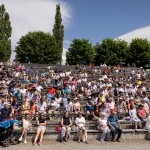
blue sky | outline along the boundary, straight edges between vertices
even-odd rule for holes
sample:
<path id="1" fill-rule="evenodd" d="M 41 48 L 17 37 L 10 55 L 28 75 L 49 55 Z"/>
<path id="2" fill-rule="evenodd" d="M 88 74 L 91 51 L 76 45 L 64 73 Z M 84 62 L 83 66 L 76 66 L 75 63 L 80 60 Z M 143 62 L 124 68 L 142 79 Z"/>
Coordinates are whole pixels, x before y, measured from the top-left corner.
<path id="1" fill-rule="evenodd" d="M 63 0 L 66 2 L 70 5 L 72 14 L 70 25 L 65 31 L 65 40 L 70 40 L 70 41 L 75 38 L 85 38 L 89 39 L 92 43 L 100 42 L 105 38 L 109 37 L 110 38 L 115 38 L 119 36 L 127 33 L 136 29 L 150 25 L 150 0 Z"/>
<path id="2" fill-rule="evenodd" d="M 101 41 L 106 38 L 116 38 L 118 37 L 125 40 L 129 42 L 136 37 L 142 37 L 150 39 L 150 0 L 0 0 L 0 5 L 4 4 L 8 13 L 9 13 L 12 27 L 13 28 L 11 40 L 12 44 L 12 49 L 13 51 L 17 45 L 17 43 L 21 37 L 29 32 L 36 31 L 52 32 L 56 10 L 56 4 L 60 3 L 63 22 L 65 28 L 64 47 L 63 55 L 62 56 L 65 63 L 65 54 L 71 42 L 75 38 L 85 38 L 94 44 Z M 15 53 L 12 51 L 11 60 L 15 59 Z"/>

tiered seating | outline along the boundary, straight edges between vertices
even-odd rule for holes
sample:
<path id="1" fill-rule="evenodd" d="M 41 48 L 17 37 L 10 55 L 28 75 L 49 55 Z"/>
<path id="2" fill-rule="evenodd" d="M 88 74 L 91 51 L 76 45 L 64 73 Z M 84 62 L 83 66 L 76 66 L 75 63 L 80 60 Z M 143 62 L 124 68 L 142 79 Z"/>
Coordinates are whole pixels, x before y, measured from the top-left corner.
<path id="1" fill-rule="evenodd" d="M 141 122 L 136 123 L 130 122 L 132 121 L 120 120 L 120 123 L 123 130 L 124 135 L 125 134 L 129 133 L 130 136 L 130 134 L 145 133 L 143 134 L 147 133 L 147 130 L 143 129 L 140 129 Z M 50 115 L 47 115 L 47 126 L 46 135 L 59 135 L 59 134 L 56 130 L 55 132 L 55 127 L 61 119 L 62 115 L 63 114 L 59 114 L 54 120 L 50 120 Z M 97 138 L 100 132 L 97 130 L 96 125 L 97 123 L 95 122 L 87 121 L 86 126 L 88 134 L 95 135 Z M 52 66 L 52 68 L 56 68 L 57 67 L 57 71 L 58 69 L 59 71 L 67 69 L 68 70 L 72 69 L 74 71 L 72 72 L 77 72 L 77 70 L 75 70 L 75 66 L 57 66 Z M 32 121 L 32 129 L 29 131 L 29 135 L 34 135 L 36 130 L 36 122 L 35 117 Z M 33 69 L 40 71 L 40 70 L 44 70 L 47 66 L 48 65 L 32 65 Z M 88 80 L 93 79 L 98 79 L 102 77 L 103 76 L 99 74 L 91 75 L 93 74 L 88 74 Z M 124 73 L 120 73 L 118 74 L 114 74 L 108 75 L 109 77 L 111 76 L 113 77 L 114 75 L 117 76 L 121 77 L 124 76 Z M 86 103 L 86 96 L 84 100 L 85 101 L 80 101 L 81 103 L 81 107 L 85 107 Z M 126 75 L 129 75 L 132 69 L 133 68 L 126 68 Z M 148 84 L 150 84 L 150 76 L 148 76 L 145 82 Z M 47 91 L 47 87 L 46 87 L 42 90 L 42 94 L 44 94 L 45 95 Z M 72 130 L 74 131 L 71 131 L 71 135 L 74 136 L 76 135 L 76 131 Z M 85 117 L 87 118 L 87 116 L 85 113 Z"/>

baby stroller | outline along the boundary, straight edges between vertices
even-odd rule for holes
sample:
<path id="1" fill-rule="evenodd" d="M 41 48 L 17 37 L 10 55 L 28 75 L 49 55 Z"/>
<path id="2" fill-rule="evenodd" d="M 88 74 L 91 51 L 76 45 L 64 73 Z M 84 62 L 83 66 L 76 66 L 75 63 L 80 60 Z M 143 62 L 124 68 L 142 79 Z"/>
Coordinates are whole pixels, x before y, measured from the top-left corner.
<path id="1" fill-rule="evenodd" d="M 19 121 L 15 120 L 5 120 L 4 122 L 0 122 L 0 144 L 4 147 L 8 147 L 10 144 L 15 145 L 19 143 L 19 130 L 20 132 L 19 123 L 20 125 Z"/>

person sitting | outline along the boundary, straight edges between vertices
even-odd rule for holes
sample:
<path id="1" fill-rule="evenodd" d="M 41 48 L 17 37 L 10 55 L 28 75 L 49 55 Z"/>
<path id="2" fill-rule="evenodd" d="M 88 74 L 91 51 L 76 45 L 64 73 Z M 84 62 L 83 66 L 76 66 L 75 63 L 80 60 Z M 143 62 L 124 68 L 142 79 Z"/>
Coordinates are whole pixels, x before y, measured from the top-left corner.
<path id="1" fill-rule="evenodd" d="M 89 117 L 90 120 L 94 121 L 98 121 L 99 115 L 100 110 L 98 106 L 96 106 L 94 110 L 95 111 L 92 111 Z"/>
<path id="2" fill-rule="evenodd" d="M 24 137 L 24 143 L 27 143 L 26 136 L 27 138 L 27 130 L 28 132 L 30 125 L 31 127 L 31 121 L 28 114 L 25 114 L 25 115 L 22 120 L 22 123 L 23 125 L 21 137 L 20 136 L 19 141 L 22 141 L 23 135 Z"/>
<path id="3" fill-rule="evenodd" d="M 44 115 L 44 113 L 41 113 L 39 118 L 37 120 L 37 124 L 38 128 L 37 129 L 36 134 L 33 144 L 34 145 L 38 144 L 37 143 L 38 138 L 39 140 L 38 145 L 40 146 L 42 143 L 43 137 L 46 130 L 46 119 Z"/>
<path id="4" fill-rule="evenodd" d="M 31 115 L 35 115 L 36 114 L 38 110 L 37 105 L 34 101 L 31 101 L 30 104 L 30 113 Z"/>
<path id="5" fill-rule="evenodd" d="M 114 98 L 108 98 L 106 104 L 107 102 L 107 107 L 109 110 L 110 111 L 115 109 L 115 103 L 113 99 Z"/>
<path id="6" fill-rule="evenodd" d="M 21 105 L 22 114 L 30 114 L 30 102 L 26 99 L 25 98 Z"/>
<path id="7" fill-rule="evenodd" d="M 9 104 L 10 103 L 5 102 L 4 105 L 4 109 L 3 107 L 0 111 L 0 122 L 1 122 L 7 119 L 10 119 L 12 112 L 12 110 Z"/>
<path id="8" fill-rule="evenodd" d="M 137 111 L 134 105 L 131 105 L 129 111 L 129 116 L 131 120 L 131 121 L 135 122 L 139 122 L 140 120 L 137 115 Z"/>
<path id="9" fill-rule="evenodd" d="M 94 109 L 94 104 L 91 100 L 91 99 L 88 98 L 88 101 L 86 105 L 86 110 L 88 114 L 92 112 Z"/>
<path id="10" fill-rule="evenodd" d="M 5 101 L 4 98 L 0 98 L 0 111 L 3 107 L 4 109 L 4 105 Z"/>
<path id="11" fill-rule="evenodd" d="M 147 100 L 143 98 L 141 101 L 142 104 L 144 109 L 145 109 L 147 114 L 149 114 L 149 105 L 147 101 L 145 101 Z"/>
<path id="12" fill-rule="evenodd" d="M 17 102 L 18 102 L 20 106 L 23 100 L 23 95 L 18 87 L 17 91 L 14 96 L 17 98 Z"/>
<path id="13" fill-rule="evenodd" d="M 78 142 L 79 143 L 80 143 L 82 138 L 84 140 L 82 141 L 88 144 L 87 137 L 87 132 L 85 127 L 86 121 L 85 123 L 85 119 L 82 115 L 82 112 L 79 112 L 77 119 L 76 117 L 75 123 L 77 127 Z"/>
<path id="14" fill-rule="evenodd" d="M 123 97 L 119 97 L 118 99 L 116 108 L 118 113 L 120 113 L 118 114 L 124 116 L 127 112 L 125 99 L 124 101 Z"/>
<path id="15" fill-rule="evenodd" d="M 68 97 L 67 102 L 64 107 L 65 107 L 65 111 L 69 112 L 67 113 L 72 113 L 73 111 L 73 104 L 70 98 L 69 99 Z"/>
<path id="16" fill-rule="evenodd" d="M 39 114 L 44 113 L 45 115 L 47 106 L 46 102 L 45 102 L 43 97 L 41 97 L 39 103 L 38 101 L 37 110 Z"/>
<path id="17" fill-rule="evenodd" d="M 113 110 L 111 110 L 110 115 L 108 118 L 108 124 L 110 128 L 112 136 L 112 137 L 111 141 L 117 141 L 120 142 L 121 135 L 122 133 L 122 129 L 120 128 L 120 124 L 118 118 L 118 116 L 117 116 L 115 111 Z M 115 139 L 115 132 L 119 133 L 118 134 L 117 138 L 116 139 L 116 140 Z"/>
<path id="18" fill-rule="evenodd" d="M 148 115 L 146 111 L 147 110 L 145 110 L 143 105 L 139 105 L 137 111 L 138 116 L 141 121 L 145 122 Z"/>
<path id="19" fill-rule="evenodd" d="M 146 122 L 146 126 L 145 127 L 148 131 L 149 133 L 150 131 L 150 114 L 147 118 Z"/>
<path id="20" fill-rule="evenodd" d="M 58 104 L 55 100 L 55 98 L 52 98 L 51 101 L 52 102 L 48 104 L 49 108 L 48 106 L 49 109 L 48 112 L 50 115 L 50 119 L 55 119 L 57 115 L 60 108 L 60 104 Z"/>
<path id="21" fill-rule="evenodd" d="M 12 110 L 12 114 L 15 115 L 17 115 L 19 112 L 19 105 L 16 98 L 14 96 L 13 99 L 11 106 Z"/>
<path id="22" fill-rule="evenodd" d="M 104 142 L 105 139 L 106 141 L 106 135 L 109 141 L 110 135 L 110 130 L 108 126 L 107 118 L 105 117 L 105 113 L 100 113 L 100 116 L 98 120 L 98 127 L 97 127 L 102 133 L 101 138 L 100 136 L 100 141 L 103 142 Z"/>
<path id="23" fill-rule="evenodd" d="M 68 95 L 70 92 L 68 88 L 69 87 L 64 86 L 63 90 L 63 94 Z"/>
<path id="24" fill-rule="evenodd" d="M 78 114 L 80 111 L 81 110 L 81 106 L 78 100 L 79 99 L 74 99 L 73 109 L 74 113 L 74 114 Z"/>
<path id="25" fill-rule="evenodd" d="M 64 116 L 61 120 L 61 127 L 62 125 L 61 133 L 61 137 L 62 143 L 68 142 L 66 141 L 68 140 L 70 133 L 72 124 L 72 120 L 71 119 L 68 115 L 68 112 L 66 112 L 65 111 Z"/>
<path id="26" fill-rule="evenodd" d="M 52 87 L 54 86 L 51 85 L 50 86 L 47 96 L 48 101 L 51 102 L 51 99 L 55 96 L 56 92 L 56 89 Z"/>

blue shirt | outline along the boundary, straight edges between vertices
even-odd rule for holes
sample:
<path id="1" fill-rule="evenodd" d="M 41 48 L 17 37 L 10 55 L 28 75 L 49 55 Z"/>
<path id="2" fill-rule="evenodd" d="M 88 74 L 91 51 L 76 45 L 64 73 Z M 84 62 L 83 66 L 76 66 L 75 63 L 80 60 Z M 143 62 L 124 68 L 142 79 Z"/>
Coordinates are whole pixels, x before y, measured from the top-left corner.
<path id="1" fill-rule="evenodd" d="M 115 127 L 118 126 L 118 122 L 119 120 L 117 115 L 112 116 L 111 114 L 108 118 L 108 122 L 113 126 Z"/>

